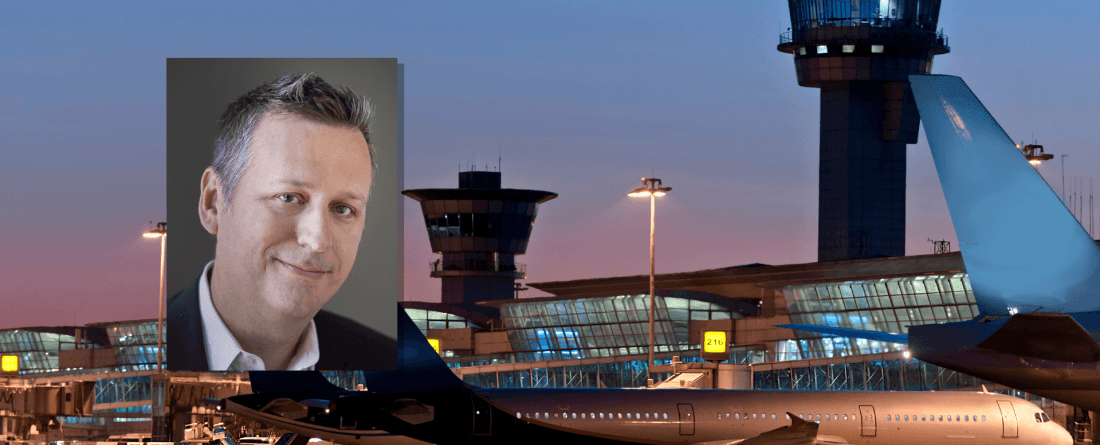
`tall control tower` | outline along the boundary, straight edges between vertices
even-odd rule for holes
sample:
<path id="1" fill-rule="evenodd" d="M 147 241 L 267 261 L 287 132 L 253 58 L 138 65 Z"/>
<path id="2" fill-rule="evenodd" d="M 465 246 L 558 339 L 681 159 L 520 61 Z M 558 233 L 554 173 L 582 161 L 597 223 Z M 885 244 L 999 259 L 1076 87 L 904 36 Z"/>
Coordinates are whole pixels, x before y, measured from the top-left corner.
<path id="1" fill-rule="evenodd" d="M 441 254 L 441 258 L 430 263 L 431 277 L 442 279 L 442 303 L 473 308 L 476 302 L 514 298 L 515 280 L 526 278 L 525 265 L 515 263 L 514 257 L 525 253 L 539 204 L 557 197 L 556 193 L 532 190 L 501 189 L 501 172 L 459 172 L 459 189 L 419 189 L 402 191 L 405 195 L 421 203 L 432 251 Z"/>
<path id="2" fill-rule="evenodd" d="M 782 35 L 778 50 L 793 55 L 799 86 L 821 88 L 818 261 L 825 261 L 904 256 L 905 238 L 906 145 L 918 142 L 919 117 L 908 81 L 908 74 L 930 74 L 933 56 L 950 52 L 946 37 L 936 31 L 941 0 L 788 0 L 792 26 L 791 31 Z"/>

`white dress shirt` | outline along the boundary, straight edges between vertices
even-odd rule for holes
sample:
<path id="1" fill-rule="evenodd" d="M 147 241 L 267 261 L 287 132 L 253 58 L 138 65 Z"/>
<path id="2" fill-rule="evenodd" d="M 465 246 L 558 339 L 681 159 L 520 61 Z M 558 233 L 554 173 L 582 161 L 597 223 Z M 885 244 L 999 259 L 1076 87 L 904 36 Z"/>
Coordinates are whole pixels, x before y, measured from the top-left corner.
<path id="1" fill-rule="evenodd" d="M 199 308 L 203 326 L 206 354 L 211 371 L 225 371 L 265 370 L 265 364 L 259 356 L 243 350 L 238 341 L 229 330 L 212 303 L 209 281 L 209 277 L 214 261 L 210 261 L 203 270 L 199 284 Z M 295 352 L 286 370 L 313 370 L 319 358 L 319 345 L 314 321 L 310 320 L 309 326 L 300 337 Z"/>

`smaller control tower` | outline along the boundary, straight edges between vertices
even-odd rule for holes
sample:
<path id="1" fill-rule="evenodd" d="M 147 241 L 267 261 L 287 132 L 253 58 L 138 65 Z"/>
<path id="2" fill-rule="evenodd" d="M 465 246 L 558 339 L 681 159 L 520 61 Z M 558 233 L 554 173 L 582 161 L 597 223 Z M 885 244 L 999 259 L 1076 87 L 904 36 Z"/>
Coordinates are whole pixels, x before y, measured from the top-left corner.
<path id="1" fill-rule="evenodd" d="M 403 194 L 421 203 L 431 247 L 434 252 L 442 254 L 441 258 L 430 263 L 431 277 L 442 279 L 442 303 L 471 307 L 475 302 L 514 298 L 515 280 L 526 278 L 525 265 L 516 263 L 514 257 L 525 253 L 539 204 L 557 197 L 557 193 L 533 190 L 501 189 L 501 172 L 468 171 L 459 173 L 459 189 L 427 189 L 405 190 Z"/>

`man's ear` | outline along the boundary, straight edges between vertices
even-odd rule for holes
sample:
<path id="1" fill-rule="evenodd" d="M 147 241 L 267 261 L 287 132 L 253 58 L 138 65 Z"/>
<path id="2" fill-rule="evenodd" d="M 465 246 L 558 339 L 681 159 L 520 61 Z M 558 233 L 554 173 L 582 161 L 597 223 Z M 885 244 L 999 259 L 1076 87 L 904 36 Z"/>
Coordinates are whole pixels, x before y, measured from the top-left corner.
<path id="1" fill-rule="evenodd" d="M 218 222 L 219 210 L 222 210 L 224 205 L 224 196 L 221 181 L 219 176 L 212 167 L 207 167 L 202 175 L 201 184 L 201 190 L 198 209 L 201 223 L 206 230 L 211 234 L 217 234 L 218 230 Z"/>

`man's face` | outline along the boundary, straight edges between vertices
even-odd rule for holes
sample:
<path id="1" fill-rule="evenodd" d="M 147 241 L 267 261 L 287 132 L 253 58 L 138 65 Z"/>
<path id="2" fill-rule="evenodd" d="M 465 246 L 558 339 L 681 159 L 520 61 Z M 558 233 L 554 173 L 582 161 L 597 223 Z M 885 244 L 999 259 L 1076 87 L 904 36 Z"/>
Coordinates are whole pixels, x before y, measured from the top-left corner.
<path id="1" fill-rule="evenodd" d="M 222 198 L 218 203 L 215 279 L 225 278 L 225 282 L 213 282 L 215 292 L 224 291 L 228 295 L 215 295 L 215 302 L 225 302 L 247 311 L 274 311 L 289 316 L 312 317 L 329 300 L 345 281 L 354 262 L 363 230 L 365 209 L 371 185 L 371 166 L 367 144 L 358 130 L 326 125 L 291 115 L 268 113 L 255 128 L 250 148 L 250 158 L 228 204 Z"/>

